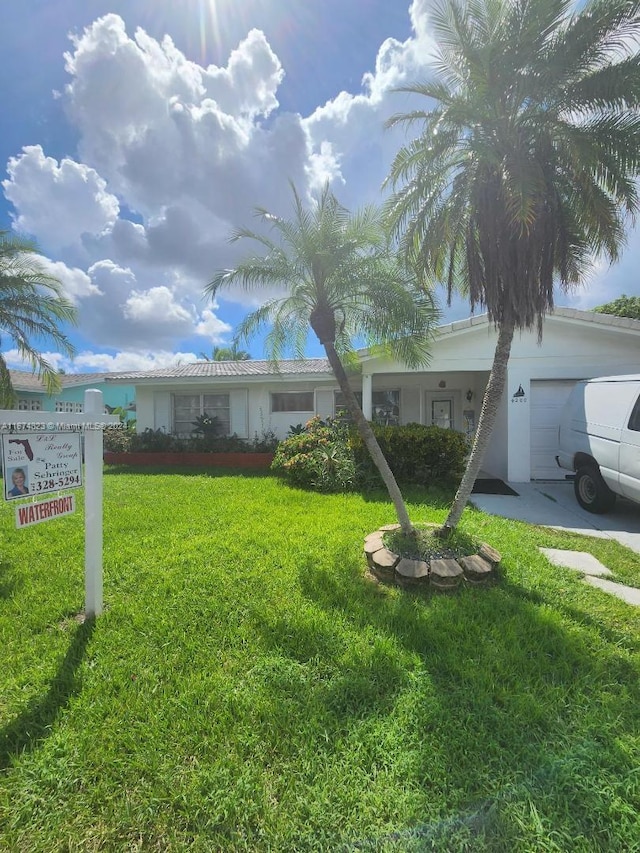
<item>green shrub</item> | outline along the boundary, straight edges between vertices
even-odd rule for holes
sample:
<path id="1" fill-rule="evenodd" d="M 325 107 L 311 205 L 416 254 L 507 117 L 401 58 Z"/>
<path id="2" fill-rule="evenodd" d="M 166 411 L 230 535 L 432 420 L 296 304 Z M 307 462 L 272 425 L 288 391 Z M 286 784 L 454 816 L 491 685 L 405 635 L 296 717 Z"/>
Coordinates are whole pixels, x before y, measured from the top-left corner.
<path id="1" fill-rule="evenodd" d="M 271 451 L 278 442 L 272 435 L 265 434 L 260 438 L 256 435 L 252 443 L 235 435 L 216 435 L 212 431 L 202 431 L 194 430 L 194 435 L 188 438 L 180 438 L 167 433 L 163 430 L 146 428 L 142 433 L 134 434 L 124 430 L 105 430 L 105 449 L 120 452 L 171 452 L 226 453 L 233 452 L 254 453 Z"/>
<path id="2" fill-rule="evenodd" d="M 118 426 L 108 427 L 103 431 L 103 447 L 105 451 L 116 452 L 128 452 L 131 448 L 131 443 L 135 434 L 132 430 L 124 429 Z"/>
<path id="3" fill-rule="evenodd" d="M 130 444 L 130 450 L 133 452 L 164 452 L 180 450 L 184 450 L 186 443 L 185 441 L 167 433 L 161 429 L 155 429 L 147 428 L 142 433 L 138 433 L 132 437 Z"/>
<path id="4" fill-rule="evenodd" d="M 463 434 L 450 429 L 413 423 L 404 426 L 371 426 L 386 459 L 397 480 L 401 482 L 429 483 L 458 477 L 464 469 L 465 462 L 469 449 L 468 439 Z M 352 429 L 350 440 L 361 479 L 367 481 L 380 479 L 378 473 L 358 433 Z"/>
<path id="5" fill-rule="evenodd" d="M 184 440 L 184 446 L 182 449 L 188 452 L 210 453 L 248 452 L 252 452 L 252 447 L 246 440 L 239 438 L 235 433 L 229 436 L 223 435 L 195 435 L 188 439 Z"/>
<path id="6" fill-rule="evenodd" d="M 310 488 L 323 492 L 351 491 L 356 486 L 356 466 L 354 457 L 349 444 L 348 433 L 344 426 L 334 421 L 325 422 L 316 417 L 307 423 L 303 432 L 291 435 L 278 445 L 271 468 L 276 474 L 294 485 Z"/>
<path id="7" fill-rule="evenodd" d="M 302 432 L 290 430 L 288 437 L 278 445 L 272 467 L 273 471 L 291 484 L 326 492 L 347 491 L 380 483 L 380 476 L 357 430 L 342 419 L 323 421 L 317 417 L 307 423 Z M 372 426 L 375 436 L 398 482 L 428 483 L 456 478 L 462 473 L 469 448 L 467 437 L 456 431 L 413 423 L 405 426 Z"/>

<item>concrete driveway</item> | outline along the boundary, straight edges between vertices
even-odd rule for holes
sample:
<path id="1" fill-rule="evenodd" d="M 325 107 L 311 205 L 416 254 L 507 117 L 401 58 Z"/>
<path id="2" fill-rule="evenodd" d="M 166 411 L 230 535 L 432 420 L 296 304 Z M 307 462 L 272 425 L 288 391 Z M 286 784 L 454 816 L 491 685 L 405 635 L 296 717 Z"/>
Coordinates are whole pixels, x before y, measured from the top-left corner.
<path id="1" fill-rule="evenodd" d="M 510 483 L 511 488 L 518 493 L 518 497 L 512 496 L 472 494 L 471 502 L 481 510 L 491 514 L 588 535 L 614 539 L 640 554 L 640 505 L 618 498 L 612 511 L 603 515 L 596 515 L 583 510 L 574 498 L 573 483 L 569 481 L 529 482 L 528 483 Z"/>

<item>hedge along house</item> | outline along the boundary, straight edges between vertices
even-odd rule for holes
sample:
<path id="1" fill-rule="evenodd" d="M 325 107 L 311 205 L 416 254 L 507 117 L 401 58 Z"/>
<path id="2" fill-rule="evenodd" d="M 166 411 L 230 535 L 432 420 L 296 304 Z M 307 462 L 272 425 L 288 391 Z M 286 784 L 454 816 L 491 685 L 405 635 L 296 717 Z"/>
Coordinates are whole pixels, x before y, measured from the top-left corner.
<path id="1" fill-rule="evenodd" d="M 132 384 L 106 384 L 106 377 L 118 377 L 119 374 L 98 373 L 80 374 L 60 374 L 61 390 L 49 396 L 43 383 L 34 373 L 27 371 L 10 370 L 11 379 L 16 395 L 15 409 L 24 412 L 54 412 L 81 413 L 84 408 L 84 390 L 95 388 L 102 391 L 105 407 L 111 409 L 121 407 L 129 412 L 135 417 L 135 390 Z"/>
<path id="2" fill-rule="evenodd" d="M 535 479 L 562 479 L 566 474 L 555 465 L 560 410 L 576 380 L 611 374 L 637 373 L 640 362 L 640 322 L 590 312 L 558 308 L 545 319 L 543 342 L 539 346 L 536 331 L 515 335 L 508 370 L 508 383 L 483 469 L 495 476 L 515 483 Z M 278 371 L 267 361 L 225 362 L 203 362 L 162 370 L 125 374 L 107 378 L 107 384 L 128 382 L 136 386 L 138 429 L 162 429 L 173 434 L 189 435 L 196 416 L 205 412 L 218 417 L 225 431 L 249 439 L 269 428 L 283 438 L 291 425 L 304 422 L 313 416 L 333 416 L 340 407 L 340 392 L 325 358 L 281 362 Z M 403 364 L 360 351 L 361 374 L 353 376 L 353 387 L 359 392 L 366 417 L 386 424 L 424 423 L 455 429 L 471 435 L 475 429 L 493 357 L 497 335 L 485 314 L 440 327 L 433 345 L 431 362 L 426 369 L 408 370 Z"/>

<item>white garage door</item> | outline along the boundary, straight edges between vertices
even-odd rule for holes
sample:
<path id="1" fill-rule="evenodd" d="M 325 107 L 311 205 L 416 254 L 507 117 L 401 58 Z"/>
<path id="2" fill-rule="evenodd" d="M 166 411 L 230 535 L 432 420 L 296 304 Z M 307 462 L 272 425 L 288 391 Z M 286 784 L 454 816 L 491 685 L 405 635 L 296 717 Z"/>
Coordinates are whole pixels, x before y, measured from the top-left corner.
<path id="1" fill-rule="evenodd" d="M 531 479 L 564 479 L 567 472 L 557 466 L 555 457 L 559 451 L 558 444 L 558 430 L 562 408 L 577 380 L 540 380 L 531 382 Z"/>

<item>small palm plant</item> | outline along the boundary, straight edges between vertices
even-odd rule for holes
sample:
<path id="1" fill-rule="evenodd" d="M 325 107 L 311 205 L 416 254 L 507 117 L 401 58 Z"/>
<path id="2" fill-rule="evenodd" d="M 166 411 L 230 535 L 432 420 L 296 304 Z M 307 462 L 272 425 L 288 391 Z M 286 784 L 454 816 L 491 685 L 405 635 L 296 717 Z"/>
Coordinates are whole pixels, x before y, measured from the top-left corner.
<path id="1" fill-rule="evenodd" d="M 201 415 L 197 416 L 195 421 L 191 424 L 193 425 L 192 434 L 206 438 L 214 438 L 220 435 L 222 426 L 218 417 L 209 415 L 206 412 Z"/>
<path id="2" fill-rule="evenodd" d="M 264 253 L 246 258 L 233 269 L 218 272 L 204 291 L 214 299 L 221 290 L 237 287 L 249 292 L 285 293 L 279 296 L 269 296 L 260 308 L 249 314 L 239 326 L 237 338 L 244 341 L 267 323 L 271 326 L 266 341 L 269 357 L 277 362 L 287 350 L 303 359 L 310 327 L 323 346 L 349 412 L 387 488 L 403 530 L 411 534 L 412 526 L 396 480 L 355 397 L 346 367 L 354 355 L 353 340 L 357 338 L 398 358 L 411 367 L 423 365 L 428 361 L 432 329 L 438 316 L 431 294 L 421 289 L 412 273 L 399 262 L 390 244 L 378 210 L 370 206 L 352 214 L 343 207 L 327 185 L 312 205 L 306 207 L 293 185 L 293 218 L 287 220 L 259 207 L 257 216 L 273 237 L 246 229 L 237 230 L 231 240 L 249 239 L 260 246 Z"/>

